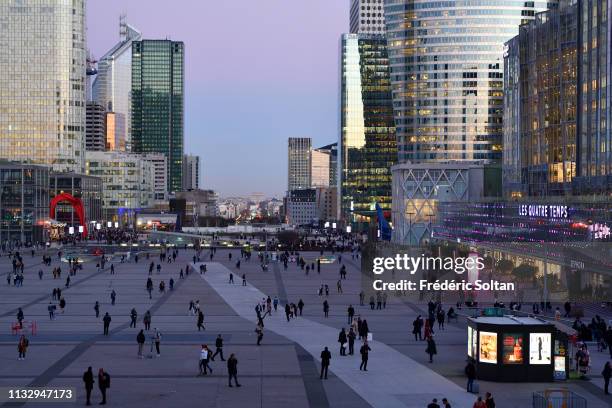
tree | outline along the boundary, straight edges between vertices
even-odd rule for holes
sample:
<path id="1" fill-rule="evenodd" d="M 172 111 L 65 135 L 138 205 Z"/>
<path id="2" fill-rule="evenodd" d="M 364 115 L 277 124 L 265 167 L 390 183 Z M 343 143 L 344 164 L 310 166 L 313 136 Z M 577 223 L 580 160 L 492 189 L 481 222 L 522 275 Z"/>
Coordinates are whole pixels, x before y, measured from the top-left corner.
<path id="1" fill-rule="evenodd" d="M 535 266 L 528 264 L 523 263 L 517 267 L 512 270 L 512 274 L 519 280 L 526 281 L 534 277 L 538 270 Z"/>
<path id="2" fill-rule="evenodd" d="M 507 259 L 502 259 L 497 262 L 496 269 L 500 272 L 506 274 L 510 273 L 513 269 L 515 264 L 511 261 Z"/>

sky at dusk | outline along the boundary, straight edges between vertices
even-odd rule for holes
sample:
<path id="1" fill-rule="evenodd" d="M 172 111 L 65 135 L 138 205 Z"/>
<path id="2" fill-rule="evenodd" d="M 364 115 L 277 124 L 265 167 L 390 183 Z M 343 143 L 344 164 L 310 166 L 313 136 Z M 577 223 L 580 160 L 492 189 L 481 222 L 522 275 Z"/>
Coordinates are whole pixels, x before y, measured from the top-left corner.
<path id="1" fill-rule="evenodd" d="M 337 141 L 338 132 L 339 40 L 341 34 L 348 31 L 349 0 L 88 0 L 88 46 L 95 57 L 100 57 L 119 40 L 119 15 L 127 13 L 127 22 L 142 31 L 144 39 L 168 39 L 184 41 L 186 57 L 185 78 L 185 152 L 199 155 L 203 166 L 201 187 L 217 190 L 221 196 L 246 195 L 252 192 L 263 192 L 269 195 L 281 195 L 286 188 L 287 170 L 287 137 L 312 137 L 315 147 Z"/>

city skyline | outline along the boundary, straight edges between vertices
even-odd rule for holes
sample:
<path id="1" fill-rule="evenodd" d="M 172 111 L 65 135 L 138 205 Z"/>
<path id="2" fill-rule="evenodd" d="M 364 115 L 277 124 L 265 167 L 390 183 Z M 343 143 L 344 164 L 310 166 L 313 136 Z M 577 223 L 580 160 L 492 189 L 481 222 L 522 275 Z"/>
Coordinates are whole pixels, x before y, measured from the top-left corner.
<path id="1" fill-rule="evenodd" d="M 279 170 L 287 167 L 286 142 L 288 137 L 311 137 L 315 146 L 336 142 L 338 137 L 338 55 L 340 34 L 348 32 L 350 1 L 330 2 L 319 0 L 294 4 L 276 0 L 264 3 L 240 2 L 244 13 L 235 13 L 237 5 L 187 0 L 181 3 L 181 8 L 167 8 L 162 0 L 147 1 L 147 8 L 142 7 L 143 1 L 128 2 L 112 0 L 105 2 L 87 2 L 87 46 L 98 59 L 119 41 L 119 16 L 126 13 L 128 23 L 141 31 L 144 39 L 168 39 L 185 42 L 185 151 L 201 156 L 203 178 L 201 187 L 214 189 L 224 196 L 244 194 L 251 191 L 260 191 L 277 196 L 283 194 L 287 175 Z M 245 37 L 223 21 L 230 19 L 250 35 Z M 201 15 L 217 16 L 201 24 Z M 248 72 L 243 69 L 245 58 L 251 61 Z M 301 123 L 297 130 L 291 123 Z"/>

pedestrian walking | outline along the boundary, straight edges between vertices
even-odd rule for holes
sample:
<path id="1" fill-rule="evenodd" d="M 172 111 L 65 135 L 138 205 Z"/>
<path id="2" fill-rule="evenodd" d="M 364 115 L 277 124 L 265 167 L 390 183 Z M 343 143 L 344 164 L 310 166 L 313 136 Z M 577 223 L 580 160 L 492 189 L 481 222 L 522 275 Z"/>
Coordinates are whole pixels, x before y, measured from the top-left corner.
<path id="1" fill-rule="evenodd" d="M 482 399 L 482 397 L 478 396 L 476 401 L 473 406 L 473 408 L 486 408 L 486 404 Z"/>
<path id="2" fill-rule="evenodd" d="M 488 391 L 485 395 L 485 400 L 486 408 L 495 408 L 496 406 L 494 399 L 491 393 L 489 392 Z"/>
<path id="3" fill-rule="evenodd" d="M 27 349 L 29 345 L 29 341 L 26 337 L 25 335 L 21 335 L 18 344 L 18 360 L 25 360 L 26 356 Z"/>
<path id="4" fill-rule="evenodd" d="M 342 328 L 339 334 L 338 342 L 340 343 L 340 355 L 342 356 L 346 356 L 346 350 L 345 345 L 347 342 L 347 336 L 346 332 L 344 328 Z"/>
<path id="5" fill-rule="evenodd" d="M 303 309 L 305 304 L 304 303 L 302 299 L 300 298 L 298 302 L 297 306 L 299 310 L 299 315 L 302 316 Z"/>
<path id="6" fill-rule="evenodd" d="M 610 395 L 609 388 L 610 380 L 612 376 L 612 368 L 610 362 L 606 362 L 606 363 L 602 372 L 602 374 L 604 381 L 604 389 L 605 395 Z"/>
<path id="7" fill-rule="evenodd" d="M 261 320 L 260 320 L 257 325 L 255 331 L 257 335 L 257 343 L 258 347 L 261 343 L 262 338 L 263 340 L 263 324 Z"/>
<path id="8" fill-rule="evenodd" d="M 324 349 L 321 353 L 320 358 L 321 356 L 321 368 L 320 379 L 327 379 L 328 375 L 328 370 L 330 363 L 330 361 L 332 357 L 330 352 L 328 349 L 328 347 L 324 347 Z"/>
<path id="9" fill-rule="evenodd" d="M 353 355 L 354 353 L 354 345 L 356 337 L 356 335 L 353 329 L 353 327 L 350 327 L 347 335 L 349 351 L 349 355 Z"/>
<path id="10" fill-rule="evenodd" d="M 452 408 L 451 405 L 447 399 L 448 398 L 443 398 L 442 400 L 442 404 L 443 404 L 442 408 Z"/>
<path id="11" fill-rule="evenodd" d="M 22 308 L 18 308 L 18 311 L 16 316 L 18 323 L 20 327 L 20 329 L 23 329 L 23 326 L 24 314 L 22 310 Z"/>
<path id="12" fill-rule="evenodd" d="M 207 346 L 208 345 L 203 344 L 202 347 L 200 354 L 200 375 L 207 375 L 208 371 L 212 374 L 213 371 L 209 364 L 209 361 L 211 357 L 211 353 Z"/>
<path id="13" fill-rule="evenodd" d="M 346 322 L 350 325 L 352 322 L 354 316 L 355 310 L 353 306 L 351 305 L 350 304 L 347 310 L 348 318 L 348 322 Z"/>
<path id="14" fill-rule="evenodd" d="M 474 381 L 476 377 L 476 368 L 473 362 L 469 361 L 464 370 L 465 373 L 468 380 L 467 383 L 467 392 L 472 393 L 473 391 L 473 387 Z"/>
<path id="15" fill-rule="evenodd" d="M 102 401 L 99 405 L 105 405 L 107 402 L 106 393 L 108 388 L 110 388 L 110 375 L 101 368 L 99 369 L 98 380 L 98 386 L 101 392 L 102 396 Z"/>
<path id="16" fill-rule="evenodd" d="M 146 339 L 144 333 L 145 332 L 141 329 L 138 334 L 136 338 L 138 346 L 138 358 L 142 359 L 143 357 L 143 350 Z"/>
<path id="17" fill-rule="evenodd" d="M 228 373 L 229 387 L 232 387 L 231 380 L 234 379 L 236 387 L 240 387 L 242 386 L 238 383 L 237 376 L 237 367 L 238 361 L 234 354 L 232 353 L 229 358 L 227 362 Z"/>
<path id="18" fill-rule="evenodd" d="M 160 331 L 156 328 L 154 330 L 154 335 L 153 339 L 155 344 L 156 353 L 157 357 L 160 357 L 160 348 L 161 338 L 162 336 Z"/>
<path id="19" fill-rule="evenodd" d="M 87 370 L 88 371 L 85 371 L 82 378 L 83 380 L 86 392 L 86 405 L 91 405 L 91 393 L 95 382 L 94 379 L 92 368 L 90 365 Z"/>
<path id="20" fill-rule="evenodd" d="M 436 402 L 438 402 L 436 398 L 434 398 L 431 403 L 430 402 L 427 406 L 427 408 L 440 408 L 440 405 Z"/>
<path id="21" fill-rule="evenodd" d="M 54 319 L 55 307 L 56 309 L 55 305 L 52 304 L 52 302 L 49 302 L 49 304 L 47 308 L 48 310 L 50 320 L 52 320 Z"/>
<path id="22" fill-rule="evenodd" d="M 145 327 L 145 330 L 150 330 L 151 323 L 151 319 L 152 320 L 150 311 L 147 311 L 144 316 L 143 318 L 143 322 Z"/>
<path id="23" fill-rule="evenodd" d="M 323 305 L 324 316 L 327 318 L 329 315 L 329 304 L 327 300 L 324 300 Z"/>
<path id="24" fill-rule="evenodd" d="M 366 339 L 360 349 L 361 359 L 360 370 L 367 371 L 367 367 L 369 355 L 369 353 L 371 349 L 368 344 L 367 340 Z"/>
<path id="25" fill-rule="evenodd" d="M 214 357 L 218 354 L 220 355 L 221 361 L 225 361 L 224 357 L 223 356 L 223 339 L 221 334 L 218 334 L 218 335 L 215 341 L 215 347 L 216 349 L 214 354 L 212 355 L 211 360 L 214 361 Z"/>
<path id="26" fill-rule="evenodd" d="M 433 356 L 437 353 L 437 349 L 435 341 L 433 337 L 434 336 L 429 336 L 427 340 L 427 345 L 426 352 L 429 356 L 429 362 L 433 364 Z"/>
<path id="27" fill-rule="evenodd" d="M 96 318 L 99 318 L 100 308 L 99 303 L 100 302 L 96 301 L 94 307 L 95 314 Z"/>
<path id="28" fill-rule="evenodd" d="M 103 324 L 104 330 L 103 334 L 107 336 L 108 334 L 109 336 L 109 327 L 112 320 L 112 319 L 108 312 L 106 312 L 104 317 L 103 318 Z"/>
<path id="29" fill-rule="evenodd" d="M 137 311 L 133 307 L 131 311 L 130 314 L 130 320 L 131 318 L 130 324 L 130 328 L 136 328 L 137 316 Z"/>
<path id="30" fill-rule="evenodd" d="M 244 273 L 242 276 L 242 286 L 247 286 L 246 276 Z"/>
<path id="31" fill-rule="evenodd" d="M 233 273 L 230 273 L 229 276 L 229 282 L 230 284 L 234 284 L 234 280 Z"/>
<path id="32" fill-rule="evenodd" d="M 423 321 L 421 317 L 421 315 L 419 315 L 413 322 L 413 329 L 412 333 L 414 334 L 415 340 L 422 340 L 422 331 Z"/>
<path id="33" fill-rule="evenodd" d="M 205 330 L 205 328 L 203 324 L 204 320 L 204 316 L 202 311 L 198 311 L 197 322 L 197 327 L 198 331 L 203 330 Z"/>

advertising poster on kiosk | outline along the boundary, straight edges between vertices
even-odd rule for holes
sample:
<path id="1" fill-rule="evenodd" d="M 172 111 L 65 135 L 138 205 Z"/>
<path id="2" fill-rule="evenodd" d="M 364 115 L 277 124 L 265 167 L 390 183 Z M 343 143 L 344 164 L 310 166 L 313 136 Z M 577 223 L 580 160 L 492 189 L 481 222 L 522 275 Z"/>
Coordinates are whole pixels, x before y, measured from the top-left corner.
<path id="1" fill-rule="evenodd" d="M 495 333 L 482 331 L 480 334 L 480 346 L 479 361 L 484 363 L 488 363 L 497 364 L 497 334 Z"/>
<path id="2" fill-rule="evenodd" d="M 473 340 L 474 330 L 471 328 L 473 327 L 468 326 L 468 339 L 467 346 L 468 350 L 467 352 L 469 357 L 473 357 Z"/>
<path id="3" fill-rule="evenodd" d="M 530 333 L 530 341 L 529 345 L 530 349 L 529 358 L 529 363 L 533 365 L 546 365 L 552 363 L 551 356 L 551 333 Z"/>
<path id="4" fill-rule="evenodd" d="M 523 334 L 515 334 L 503 333 L 503 364 L 522 364 L 524 360 L 523 359 Z"/>

